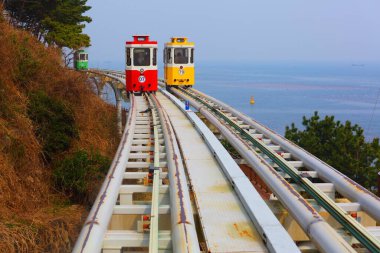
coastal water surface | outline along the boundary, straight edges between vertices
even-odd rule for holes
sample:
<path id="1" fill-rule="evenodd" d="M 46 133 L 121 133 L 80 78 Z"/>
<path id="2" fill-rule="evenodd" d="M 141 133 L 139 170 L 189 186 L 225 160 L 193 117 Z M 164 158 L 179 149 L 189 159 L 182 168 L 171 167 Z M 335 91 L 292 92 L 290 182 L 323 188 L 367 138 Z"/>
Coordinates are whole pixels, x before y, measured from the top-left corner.
<path id="1" fill-rule="evenodd" d="M 196 67 L 196 83 L 195 88 L 219 99 L 232 106 L 281 134 L 284 134 L 285 126 L 294 122 L 301 129 L 302 116 L 311 117 L 316 110 L 321 115 L 333 115 L 342 122 L 348 120 L 363 127 L 366 138 L 370 140 L 375 137 L 380 137 L 380 64 L 372 63 L 361 64 L 343 63 L 231 63 L 198 63 Z M 104 66 L 105 68 L 122 69 L 122 64 Z M 249 103 L 251 95 L 255 101 L 254 106 Z M 159 74 L 161 78 L 163 72 L 161 67 Z"/>
<path id="2" fill-rule="evenodd" d="M 348 120 L 355 124 L 359 124 L 365 131 L 366 138 L 370 139 L 380 136 L 380 64 L 367 64 L 361 65 L 340 63 L 328 64 L 256 64 L 249 63 L 245 64 L 198 64 L 196 70 L 196 88 L 227 103 L 258 121 L 284 135 L 285 126 L 294 122 L 298 127 L 302 127 L 302 116 L 311 117 L 316 110 L 321 115 L 333 115 L 342 122 Z M 249 103 L 251 95 L 255 101 L 254 106 Z"/>

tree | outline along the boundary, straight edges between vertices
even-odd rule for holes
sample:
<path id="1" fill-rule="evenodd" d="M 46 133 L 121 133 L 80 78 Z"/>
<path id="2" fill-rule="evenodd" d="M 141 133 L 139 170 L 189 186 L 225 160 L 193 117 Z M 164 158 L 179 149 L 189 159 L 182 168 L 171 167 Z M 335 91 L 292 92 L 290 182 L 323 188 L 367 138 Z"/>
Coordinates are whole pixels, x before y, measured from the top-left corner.
<path id="1" fill-rule="evenodd" d="M 86 47 L 90 46 L 90 40 L 89 36 L 83 33 L 84 23 L 89 23 L 92 21 L 90 17 L 82 15 L 92 7 L 86 6 L 87 0 L 6 0 L 5 7 L 11 16 L 11 23 L 17 27 L 28 30 L 38 38 L 42 43 L 62 49 L 63 54 L 66 66 L 71 62 L 71 57 L 74 51 L 82 47 Z"/>
<path id="2" fill-rule="evenodd" d="M 363 129 L 356 124 L 352 125 L 350 121 L 346 121 L 344 125 L 339 121 L 335 121 L 334 116 L 326 116 L 322 120 L 316 111 L 313 116 L 308 120 L 304 115 L 302 124 L 305 129 L 300 131 L 293 122 L 290 127 L 286 125 L 285 137 L 297 144 L 327 163 L 352 179 L 362 185 L 371 190 L 376 189 L 376 183 L 377 173 L 380 169 L 380 151 L 379 138 L 375 138 L 370 142 L 366 142 L 363 133 Z"/>

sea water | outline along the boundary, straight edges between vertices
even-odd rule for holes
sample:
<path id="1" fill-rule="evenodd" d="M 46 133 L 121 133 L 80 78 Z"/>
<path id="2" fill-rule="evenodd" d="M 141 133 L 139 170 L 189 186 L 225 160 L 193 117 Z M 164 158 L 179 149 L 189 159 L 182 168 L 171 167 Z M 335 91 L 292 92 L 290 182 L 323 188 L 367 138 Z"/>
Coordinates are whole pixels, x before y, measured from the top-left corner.
<path id="1" fill-rule="evenodd" d="M 302 116 L 310 118 L 313 114 L 317 110 L 321 116 L 332 115 L 343 123 L 347 120 L 362 127 L 367 140 L 371 140 L 376 137 L 380 137 L 380 63 L 257 63 L 237 62 L 231 63 L 209 62 L 196 64 L 196 83 L 194 87 L 228 104 L 270 128 L 283 135 L 287 126 L 294 122 L 298 128 L 302 129 Z M 103 68 L 123 69 L 122 64 L 107 66 Z M 250 104 L 250 96 L 254 96 L 255 104 Z M 162 65 L 159 71 L 159 76 L 162 77 Z"/>
<path id="2" fill-rule="evenodd" d="M 196 84 L 195 88 L 225 102 L 240 111 L 279 133 L 283 135 L 287 126 L 294 122 L 298 128 L 302 128 L 302 116 L 311 117 L 317 110 L 321 116 L 332 115 L 343 123 L 347 120 L 359 125 L 364 129 L 365 136 L 369 140 L 380 136 L 380 64 L 369 63 L 365 64 L 331 63 L 265 63 L 205 63 L 196 65 Z M 250 96 L 254 96 L 255 104 L 250 104 Z"/>

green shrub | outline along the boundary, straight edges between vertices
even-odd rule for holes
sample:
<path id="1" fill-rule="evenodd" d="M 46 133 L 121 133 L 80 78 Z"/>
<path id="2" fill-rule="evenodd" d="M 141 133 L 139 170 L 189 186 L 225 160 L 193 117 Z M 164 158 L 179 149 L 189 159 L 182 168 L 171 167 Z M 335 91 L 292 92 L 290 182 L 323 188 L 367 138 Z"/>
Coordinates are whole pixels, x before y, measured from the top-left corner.
<path id="1" fill-rule="evenodd" d="M 241 157 L 239 153 L 236 150 L 226 139 L 223 139 L 220 141 L 221 143 L 224 147 L 230 154 L 232 157 L 236 159 Z"/>
<path id="2" fill-rule="evenodd" d="M 55 99 L 50 97 L 45 93 L 41 91 L 29 94 L 30 101 L 28 108 L 28 114 L 34 123 L 36 135 L 43 147 L 43 154 L 46 161 L 50 162 L 53 155 L 66 151 L 70 148 L 72 140 L 78 136 L 78 132 L 76 128 L 73 113 L 70 109 L 61 102 Z"/>
<path id="3" fill-rule="evenodd" d="M 380 147 L 379 138 L 375 138 L 370 142 L 366 142 L 363 129 L 357 124 L 353 125 L 349 120 L 343 123 L 338 120 L 333 116 L 326 116 L 322 119 L 318 113 L 314 111 L 314 115 L 309 118 L 303 117 L 302 124 L 304 129 L 298 129 L 293 122 L 290 127 L 286 125 L 285 137 L 308 151 L 363 186 L 370 190 L 375 191 L 376 187 L 377 174 L 380 169 Z"/>
<path id="4" fill-rule="evenodd" d="M 38 72 L 41 65 L 38 61 L 32 54 L 28 44 L 29 39 L 27 36 L 21 43 L 19 47 L 19 58 L 17 66 L 18 68 L 16 74 L 16 82 L 18 82 L 22 87 L 26 87 L 29 81 L 34 79 L 33 78 Z"/>
<path id="5" fill-rule="evenodd" d="M 99 182 L 103 181 L 106 174 L 111 164 L 111 160 L 101 155 L 97 152 L 93 152 L 87 153 L 86 151 L 80 150 L 69 156 L 64 159 L 55 166 L 53 173 L 55 185 L 59 190 L 67 194 L 71 200 L 77 203 L 90 204 L 94 199 L 98 191 Z"/>

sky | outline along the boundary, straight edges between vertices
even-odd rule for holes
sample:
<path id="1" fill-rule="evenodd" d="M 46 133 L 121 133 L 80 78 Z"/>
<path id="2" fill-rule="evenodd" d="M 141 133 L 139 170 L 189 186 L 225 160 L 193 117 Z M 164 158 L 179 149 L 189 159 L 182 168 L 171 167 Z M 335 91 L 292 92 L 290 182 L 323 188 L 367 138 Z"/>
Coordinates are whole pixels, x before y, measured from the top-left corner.
<path id="1" fill-rule="evenodd" d="M 161 53 L 164 44 L 173 36 L 185 36 L 196 44 L 196 61 L 201 62 L 346 62 L 358 64 L 369 62 L 380 62 L 380 0 L 288 0 L 284 1 L 266 0 L 217 0 L 193 0 L 189 1 L 167 0 L 147 0 L 143 1 L 113 0 L 88 0 L 87 4 L 93 8 L 85 14 L 93 19 L 92 23 L 86 25 L 84 32 L 90 35 L 92 46 L 88 49 L 91 67 L 110 67 L 122 69 L 124 64 L 125 41 L 130 40 L 134 34 L 146 34 L 151 35 L 151 39 L 158 41 Z"/>

